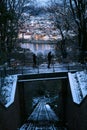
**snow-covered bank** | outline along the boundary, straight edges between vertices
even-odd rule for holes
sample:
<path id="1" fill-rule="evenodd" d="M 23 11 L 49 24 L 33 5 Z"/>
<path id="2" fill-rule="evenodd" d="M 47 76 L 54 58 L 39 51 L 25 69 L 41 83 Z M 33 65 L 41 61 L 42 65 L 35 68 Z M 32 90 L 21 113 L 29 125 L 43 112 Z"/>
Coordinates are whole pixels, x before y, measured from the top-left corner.
<path id="1" fill-rule="evenodd" d="M 87 71 L 78 71 L 80 72 L 72 73 L 68 73 L 69 78 L 70 86 L 71 91 L 73 100 L 76 104 L 80 104 L 86 96 L 87 94 Z"/>
<path id="2" fill-rule="evenodd" d="M 7 108 L 14 102 L 16 87 L 17 79 L 17 75 L 10 75 L 4 78 L 4 82 L 3 85 L 0 85 L 0 100 L 1 104 L 5 106 Z"/>

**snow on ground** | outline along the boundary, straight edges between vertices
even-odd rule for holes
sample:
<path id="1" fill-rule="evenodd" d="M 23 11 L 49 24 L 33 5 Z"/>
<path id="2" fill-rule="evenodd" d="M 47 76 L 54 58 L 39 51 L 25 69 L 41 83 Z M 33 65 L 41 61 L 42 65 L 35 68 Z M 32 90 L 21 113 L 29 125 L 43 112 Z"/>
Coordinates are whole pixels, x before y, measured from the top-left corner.
<path id="1" fill-rule="evenodd" d="M 34 67 L 26 67 L 28 66 L 23 67 L 23 74 L 27 73 L 30 74 L 35 74 L 40 73 L 38 74 L 43 73 L 48 73 L 61 72 L 68 72 L 69 71 L 68 68 L 69 70 L 68 64 L 61 64 L 57 63 L 53 64 L 50 65 L 50 68 L 46 67 L 49 65 L 45 63 L 43 64 L 42 64 L 38 66 L 33 68 Z M 71 66 L 69 65 L 71 69 L 71 70 L 75 71 L 77 69 L 73 67 L 75 66 L 73 65 Z"/>
<path id="2" fill-rule="evenodd" d="M 5 77 L 2 85 L 0 85 L 0 102 L 7 108 L 14 102 L 16 87 L 17 79 L 17 75 L 10 75 L 6 77 Z"/>
<path id="3" fill-rule="evenodd" d="M 83 65 L 79 63 L 56 63 L 58 62 L 54 63 L 51 63 L 50 68 L 46 67 L 48 66 L 48 64 L 44 62 L 45 63 L 40 64 L 35 67 L 34 68 L 32 63 L 32 65 L 27 64 L 29 65 L 20 66 L 12 67 L 7 67 L 6 70 L 6 74 L 11 75 L 16 74 L 20 75 L 18 74 L 33 74 L 48 73 L 61 72 L 65 72 L 78 71 L 76 70 L 80 71 L 84 69 L 87 69 L 87 65 Z M 3 71 L 3 69 L 4 68 L 0 67 L 0 70 Z"/>
<path id="4" fill-rule="evenodd" d="M 72 71 L 83 70 L 83 68 L 86 69 L 87 67 L 83 65 L 82 65 L 79 63 L 68 63 L 70 64 L 66 63 L 54 63 L 56 64 L 52 63 L 51 62 L 50 68 L 46 67 L 49 65 L 47 63 L 43 63 L 38 66 L 37 64 L 37 67 L 33 68 L 33 67 L 24 66 L 23 69 L 23 74 L 27 74 L 26 73 L 30 74 L 34 74 L 47 73 L 62 72 L 67 72 Z"/>
<path id="5" fill-rule="evenodd" d="M 69 80 L 70 84 L 70 87 L 72 95 L 73 100 L 76 104 L 80 104 L 86 96 L 87 94 L 87 72 L 85 69 L 84 71 L 80 71 L 75 73 L 68 73 Z"/>
<path id="6" fill-rule="evenodd" d="M 85 70 L 85 72 L 81 71 L 82 72 L 77 72 L 78 81 L 81 88 L 82 93 L 83 95 L 83 99 L 87 94 L 87 74 Z"/>

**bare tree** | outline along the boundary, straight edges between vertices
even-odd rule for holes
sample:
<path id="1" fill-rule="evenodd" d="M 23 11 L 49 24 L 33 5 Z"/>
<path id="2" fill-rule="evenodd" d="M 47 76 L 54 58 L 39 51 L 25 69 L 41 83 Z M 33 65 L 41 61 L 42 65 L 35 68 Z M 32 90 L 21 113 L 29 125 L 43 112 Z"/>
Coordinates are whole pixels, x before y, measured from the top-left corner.
<path id="1" fill-rule="evenodd" d="M 52 17 L 54 21 L 54 23 L 57 28 L 58 29 L 59 29 L 62 40 L 61 41 L 61 51 L 63 58 L 66 58 L 67 57 L 66 46 L 65 45 L 68 32 L 70 29 L 74 31 L 75 31 L 72 25 L 73 25 L 73 20 L 71 16 L 70 17 L 71 11 L 68 4 L 66 0 L 62 0 L 60 5 L 60 3 L 57 3 L 59 2 L 55 0 L 51 0 L 51 7 L 50 5 L 49 9 L 52 15 Z"/>
<path id="2" fill-rule="evenodd" d="M 87 52 L 87 0 L 69 0 L 70 4 L 74 19 L 77 25 L 78 29 L 78 38 L 80 53 L 80 61 L 83 62 L 84 62 L 85 54 L 84 54 L 86 50 Z"/>
<path id="3" fill-rule="evenodd" d="M 1 27 L 0 32 L 0 48 L 1 52 L 5 54 L 6 55 L 8 59 L 7 58 L 8 62 L 9 62 L 12 49 L 14 48 L 14 45 L 16 41 L 16 39 L 18 35 L 18 31 L 20 23 L 20 21 L 19 23 L 21 17 L 24 10 L 22 9 L 24 9 L 24 5 L 30 2 L 30 0 L 2 0 L 0 3 L 0 26 L 1 24 L 0 29 Z"/>

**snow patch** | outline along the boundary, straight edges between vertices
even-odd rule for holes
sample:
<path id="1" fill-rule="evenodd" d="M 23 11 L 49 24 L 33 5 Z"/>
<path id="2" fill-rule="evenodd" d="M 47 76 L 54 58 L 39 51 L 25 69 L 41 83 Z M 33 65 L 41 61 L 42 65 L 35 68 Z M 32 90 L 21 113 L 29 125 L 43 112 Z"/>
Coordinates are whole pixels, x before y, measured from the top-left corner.
<path id="1" fill-rule="evenodd" d="M 73 100 L 76 104 L 80 104 L 86 96 L 87 94 L 87 72 L 85 71 L 78 71 L 80 72 L 72 73 L 68 73 L 69 80 L 70 84 L 70 87 L 72 95 Z"/>
<path id="2" fill-rule="evenodd" d="M 17 75 L 12 75 L 8 76 L 4 78 L 4 82 L 3 85 L 0 85 L 0 102 L 7 108 L 14 102 L 16 87 L 17 79 Z"/>

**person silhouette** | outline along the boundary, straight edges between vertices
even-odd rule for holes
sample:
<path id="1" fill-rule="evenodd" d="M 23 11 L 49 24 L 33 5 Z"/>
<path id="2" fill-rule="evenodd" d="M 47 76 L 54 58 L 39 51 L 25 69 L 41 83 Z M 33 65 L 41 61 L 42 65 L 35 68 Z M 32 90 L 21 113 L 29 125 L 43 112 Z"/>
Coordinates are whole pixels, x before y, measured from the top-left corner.
<path id="1" fill-rule="evenodd" d="M 50 68 L 51 60 L 52 59 L 51 50 L 48 54 L 48 68 Z"/>
<path id="2" fill-rule="evenodd" d="M 33 54 L 33 67 L 36 67 L 36 56 L 37 55 Z"/>

